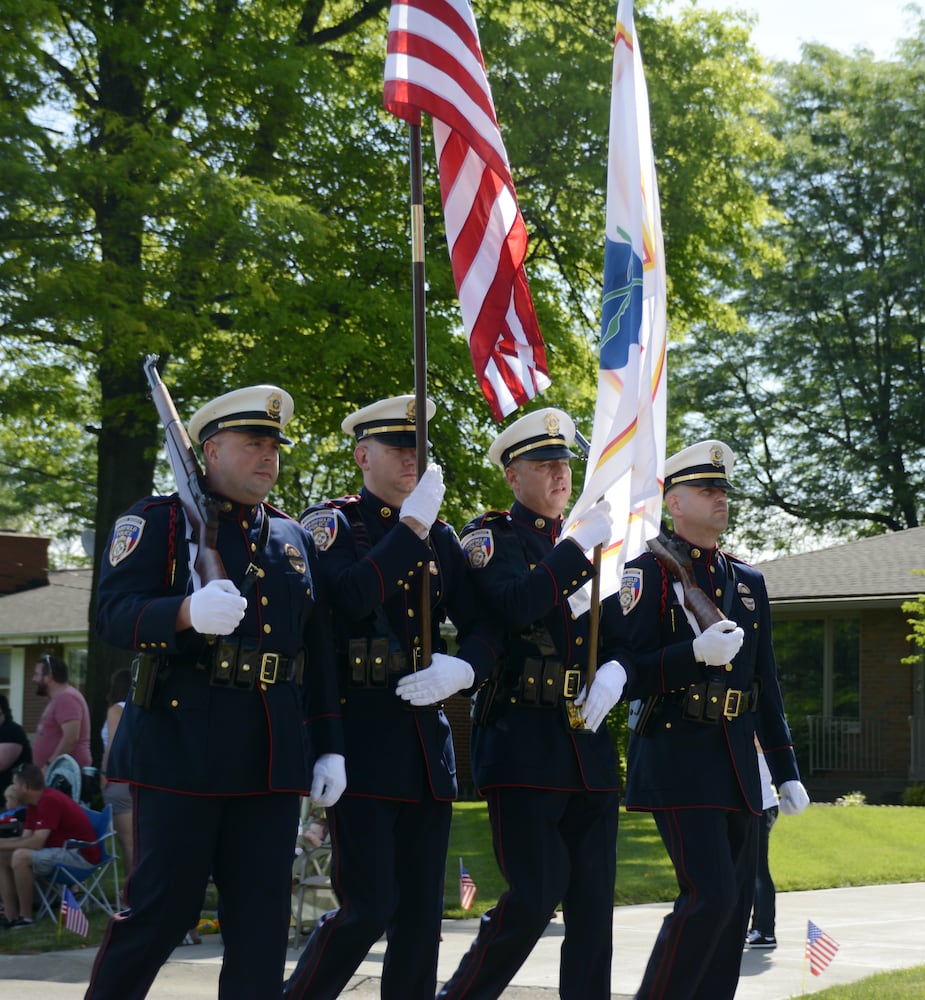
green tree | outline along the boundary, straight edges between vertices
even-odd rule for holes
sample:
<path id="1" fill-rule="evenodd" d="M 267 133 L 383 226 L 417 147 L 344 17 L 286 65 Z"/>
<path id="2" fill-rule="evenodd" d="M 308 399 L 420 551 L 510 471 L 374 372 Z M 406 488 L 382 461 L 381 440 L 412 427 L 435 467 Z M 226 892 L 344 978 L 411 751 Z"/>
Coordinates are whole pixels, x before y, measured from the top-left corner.
<path id="1" fill-rule="evenodd" d="M 159 456 L 160 430 L 140 370 L 145 353 L 157 353 L 180 413 L 188 414 L 206 398 L 247 382 L 278 381 L 296 396 L 295 439 L 275 500 L 296 513 L 310 500 L 357 485 L 338 424 L 347 411 L 372 399 L 412 388 L 406 130 L 380 107 L 388 0 L 355 4 L 342 0 L 224 0 L 191 6 L 181 0 L 121 0 L 111 3 L 0 0 L 7 31 L 0 41 L 0 335 L 4 400 L 0 452 L 8 474 L 0 495 L 4 520 L 31 529 L 63 516 L 76 530 L 92 522 L 101 541 L 118 513 L 155 486 L 171 488 Z M 478 8 L 483 48 L 532 243 L 528 264 L 554 380 L 543 401 L 566 406 L 587 423 L 593 408 L 614 3 L 580 0 L 559 5 L 491 0 Z M 678 23 L 639 17 L 652 87 L 656 156 L 666 147 L 662 186 L 679 325 L 715 315 L 716 297 L 708 290 L 765 206 L 745 182 L 746 151 L 767 141 L 757 121 L 765 100 L 758 63 L 742 23 L 690 12 Z M 506 484 L 482 458 L 494 430 L 472 372 L 449 269 L 435 167 L 428 148 L 425 157 L 429 388 L 443 415 L 431 439 L 448 475 L 448 519 L 459 523 L 477 508 L 508 503 Z M 91 695 L 99 711 L 107 652 L 91 647 Z M 701 143 L 697 122 L 711 117 L 710 146 Z M 713 178 L 702 190 L 691 183 L 698 175 Z"/>
<path id="2" fill-rule="evenodd" d="M 780 215 L 768 228 L 767 238 L 781 250 L 781 259 L 750 282 L 742 281 L 736 304 L 750 322 L 732 339 L 701 328 L 683 358 L 683 393 L 700 429 L 727 438 L 740 455 L 736 483 L 750 503 L 750 520 L 758 508 L 781 512 L 829 535 L 868 534 L 917 526 L 921 521 L 925 480 L 925 286 L 920 278 L 925 249 L 925 141 L 919 126 L 925 107 L 925 21 L 916 37 L 903 44 L 897 61 L 879 62 L 863 51 L 847 56 L 820 46 L 805 46 L 801 63 L 777 69 L 777 110 L 771 122 L 785 155 L 765 165 L 763 187 Z M 758 528 L 766 545 L 772 519 L 764 516 Z M 784 535 L 793 521 L 783 520 Z"/>

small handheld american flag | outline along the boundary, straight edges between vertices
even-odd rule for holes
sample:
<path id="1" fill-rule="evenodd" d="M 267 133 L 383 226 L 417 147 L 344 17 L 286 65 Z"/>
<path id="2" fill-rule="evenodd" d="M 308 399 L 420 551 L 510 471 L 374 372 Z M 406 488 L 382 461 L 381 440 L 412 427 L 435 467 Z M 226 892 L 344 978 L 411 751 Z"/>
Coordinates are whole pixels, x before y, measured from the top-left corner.
<path id="1" fill-rule="evenodd" d="M 461 856 L 459 859 L 459 884 L 460 904 L 463 909 L 467 910 L 471 908 L 477 893 L 477 887 L 463 864 Z"/>
<path id="2" fill-rule="evenodd" d="M 809 960 L 811 973 L 817 977 L 826 969 L 834 957 L 840 945 L 812 921 L 808 921 L 806 956 Z"/>
<path id="3" fill-rule="evenodd" d="M 87 919 L 69 888 L 65 888 L 62 895 L 61 904 L 61 917 L 66 928 L 84 937 L 89 935 L 89 924 Z M 59 932 L 61 923 L 59 920 Z"/>

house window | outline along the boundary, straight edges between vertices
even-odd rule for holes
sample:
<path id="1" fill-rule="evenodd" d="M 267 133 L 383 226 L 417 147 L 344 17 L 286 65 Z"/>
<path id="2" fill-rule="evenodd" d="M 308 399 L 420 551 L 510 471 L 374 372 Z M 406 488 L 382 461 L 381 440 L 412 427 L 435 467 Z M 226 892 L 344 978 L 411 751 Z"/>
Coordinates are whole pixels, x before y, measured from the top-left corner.
<path id="1" fill-rule="evenodd" d="M 0 649 L 0 692 L 9 699 L 11 691 L 11 651 L 8 649 Z"/>
<path id="2" fill-rule="evenodd" d="M 808 731 L 807 716 L 822 716 L 830 718 L 858 719 L 860 712 L 860 619 L 840 617 L 828 617 L 823 619 L 777 621 L 774 626 L 774 644 L 785 707 L 801 769 L 807 765 Z"/>

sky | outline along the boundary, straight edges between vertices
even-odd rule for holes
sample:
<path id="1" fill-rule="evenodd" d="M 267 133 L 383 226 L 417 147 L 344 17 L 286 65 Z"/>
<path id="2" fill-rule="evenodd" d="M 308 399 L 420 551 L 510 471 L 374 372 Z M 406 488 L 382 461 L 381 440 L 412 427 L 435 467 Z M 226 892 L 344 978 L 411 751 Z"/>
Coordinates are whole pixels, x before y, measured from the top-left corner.
<path id="1" fill-rule="evenodd" d="M 919 19 L 905 12 L 908 0 L 776 0 L 697 0 L 697 7 L 720 10 L 743 10 L 758 17 L 752 33 L 753 42 L 766 58 L 794 62 L 800 59 L 800 47 L 803 42 L 819 42 L 845 53 L 850 53 L 860 46 L 870 49 L 879 60 L 893 57 L 896 42 L 913 34 L 912 26 Z M 674 0 L 667 5 L 669 10 L 682 9 L 690 0 Z"/>

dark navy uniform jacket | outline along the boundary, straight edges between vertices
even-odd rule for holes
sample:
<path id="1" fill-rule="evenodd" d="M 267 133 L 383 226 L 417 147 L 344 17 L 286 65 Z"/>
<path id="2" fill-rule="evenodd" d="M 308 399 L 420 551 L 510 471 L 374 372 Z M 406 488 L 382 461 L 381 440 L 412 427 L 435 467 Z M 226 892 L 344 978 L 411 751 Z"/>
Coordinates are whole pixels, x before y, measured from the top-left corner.
<path id="1" fill-rule="evenodd" d="M 443 521 L 434 522 L 427 542 L 399 522 L 399 509 L 382 501 L 364 487 L 360 494 L 334 499 L 309 509 L 302 518 L 318 544 L 320 573 L 333 607 L 348 776 L 347 795 L 417 802 L 426 797 L 449 801 L 457 795 L 456 764 L 451 731 L 444 712 L 437 707 L 414 711 L 394 693 L 398 678 L 411 671 L 410 657 L 421 641 L 420 581 L 427 580 L 431 591 L 431 632 L 434 652 L 443 650 L 438 626 L 449 616 L 459 632 L 458 656 L 471 664 L 477 678 L 491 672 L 500 646 L 496 634 L 485 623 L 455 531 Z M 393 657 L 384 684 L 354 684 L 346 658 L 350 640 L 387 637 Z"/>
<path id="2" fill-rule="evenodd" d="M 555 544 L 563 519 L 543 517 L 516 501 L 509 512 L 490 512 L 466 524 L 461 537 L 479 590 L 505 630 L 504 660 L 497 694 L 486 725 L 474 724 L 472 734 L 472 765 L 479 792 L 495 786 L 514 786 L 564 790 L 616 790 L 618 782 L 614 749 L 606 725 L 594 733 L 576 733 L 570 728 L 561 695 L 548 707 L 524 704 L 516 689 L 527 659 L 558 658 L 564 667 L 582 672 L 574 694 L 582 687 L 587 659 L 588 614 L 575 618 L 566 599 L 593 577 L 593 567 L 580 549 L 572 543 Z M 477 699 L 489 697 L 490 686 L 483 687 Z"/>
<path id="3" fill-rule="evenodd" d="M 102 638 L 111 645 L 160 657 L 161 673 L 150 708 L 139 708 L 129 697 L 109 755 L 108 778 L 186 793 L 220 795 L 310 791 L 314 759 L 324 752 L 343 753 L 334 669 L 329 608 L 316 585 L 317 559 L 312 540 L 299 523 L 264 503 L 256 507 L 227 503 L 219 518 L 217 548 L 229 578 L 239 587 L 253 555 L 261 571 L 248 593 L 246 614 L 230 638 L 256 645 L 258 657 L 267 652 L 293 658 L 304 650 L 303 684 L 290 680 L 269 684 L 254 683 L 249 689 L 211 683 L 211 667 L 201 665 L 211 653 L 207 638 L 191 629 L 176 633 L 178 607 L 191 590 L 186 521 L 176 495 L 142 499 L 116 522 L 103 558 L 98 594 L 97 627 Z M 263 518 L 269 518 L 269 536 L 263 553 L 254 553 Z"/>
<path id="4" fill-rule="evenodd" d="M 661 696 L 644 735 L 631 734 L 628 755 L 626 806 L 631 809 L 683 808 L 693 806 L 762 811 L 762 796 L 753 736 L 756 730 L 776 785 L 800 778 L 785 717 L 772 644 L 770 606 L 762 573 L 716 548 L 707 550 L 688 545 L 697 583 L 727 616 L 744 630 L 744 644 L 729 666 L 711 667 L 697 662 L 691 645 L 695 634 L 686 617 L 672 580 L 652 553 L 646 553 L 626 565 L 621 594 L 605 600 L 602 627 L 605 645 L 622 634 L 635 668 L 628 681 L 626 696 L 633 699 Z M 718 681 L 730 688 L 751 693 L 753 682 L 758 681 L 757 709 L 714 724 L 683 718 L 682 706 L 687 686 L 704 681 Z"/>

